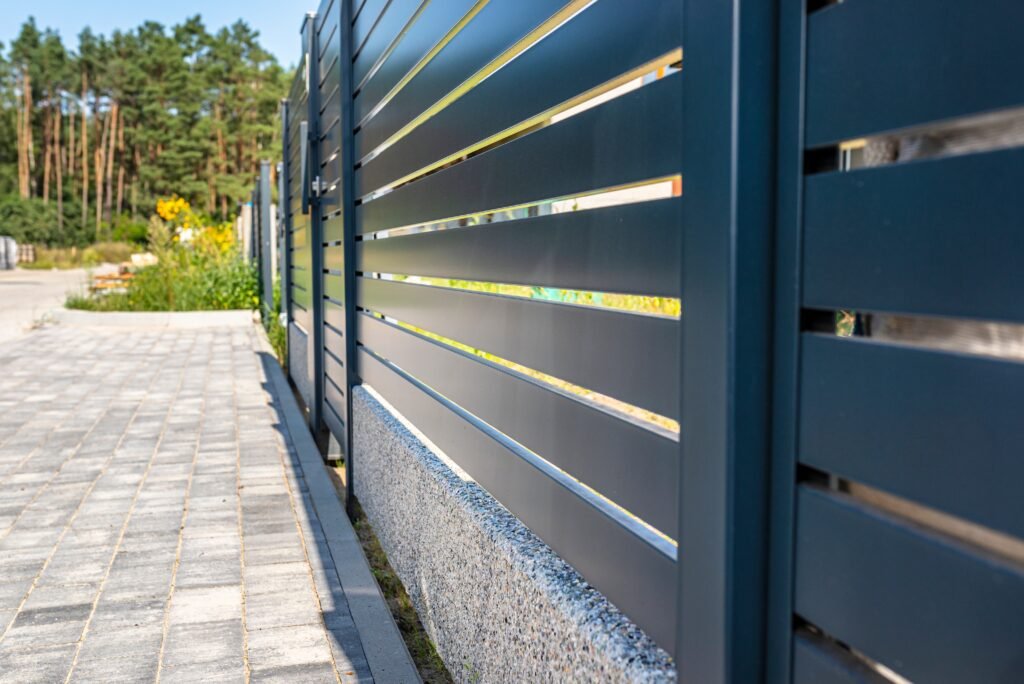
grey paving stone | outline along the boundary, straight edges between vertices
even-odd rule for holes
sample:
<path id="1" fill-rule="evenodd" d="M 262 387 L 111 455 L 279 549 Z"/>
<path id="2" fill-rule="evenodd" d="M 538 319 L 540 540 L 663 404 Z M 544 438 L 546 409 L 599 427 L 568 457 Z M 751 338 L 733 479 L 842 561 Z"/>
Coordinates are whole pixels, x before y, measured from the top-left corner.
<path id="1" fill-rule="evenodd" d="M 301 682 L 309 684 L 326 684 L 336 682 L 335 669 L 333 664 L 328 662 L 284 666 L 252 671 L 251 682 L 258 682 L 264 684 L 290 684 L 296 682 Z"/>
<path id="2" fill-rule="evenodd" d="M 63 681 L 78 647 L 73 682 L 152 682 L 159 672 L 161 682 L 246 681 L 246 643 L 254 681 L 336 681 L 331 657 L 339 664 L 341 681 L 358 681 L 369 672 L 338 576 L 291 444 L 278 427 L 252 329 L 149 330 L 57 327 L 38 331 L 20 348 L 16 366 L 0 345 L 0 632 L 11 626 L 0 642 L 0 681 Z M 27 362 L 34 354 L 47 363 Z"/>
<path id="3" fill-rule="evenodd" d="M 5 651 L 0 648 L 0 684 L 23 684 L 27 682 L 61 682 L 65 679 L 75 653 L 75 645 L 65 645 L 18 651 Z"/>
<path id="4" fill-rule="evenodd" d="M 227 586 L 183 588 L 175 591 L 172 598 L 169 620 L 171 625 L 191 623 L 222 621 L 241 617 L 241 585 Z"/>
<path id="5" fill-rule="evenodd" d="M 317 624 L 292 627 L 285 627 L 255 631 L 250 633 L 248 642 L 249 660 L 253 672 L 281 667 L 298 666 L 330 661 L 330 650 L 323 627 Z"/>
<path id="6" fill-rule="evenodd" d="M 119 658 L 78 660 L 71 674 L 70 682 L 85 684 L 95 684 L 101 682 L 105 684 L 140 684 L 153 682 L 157 676 L 158 663 L 156 658 L 150 653 L 134 653 Z"/>
<path id="7" fill-rule="evenodd" d="M 110 630 L 115 631 L 132 628 L 139 628 L 163 623 L 166 603 L 163 599 L 140 599 L 112 600 L 104 594 L 96 606 L 90 629 L 100 633 Z"/>
<path id="8" fill-rule="evenodd" d="M 99 593 L 99 582 L 94 583 L 47 586 L 39 586 L 31 593 L 22 610 L 23 614 L 30 611 L 38 609 L 69 608 L 84 605 L 92 605 Z"/>
<path id="9" fill-rule="evenodd" d="M 114 660 L 122 658 L 147 658 L 156 663 L 163 639 L 163 624 L 157 623 L 134 627 L 96 629 L 91 625 L 82 642 L 78 657 L 79 661 L 100 660 Z"/>
<path id="10" fill-rule="evenodd" d="M 176 667 L 196 663 L 206 663 L 224 660 L 240 660 L 244 650 L 242 620 L 226 620 L 209 622 L 172 625 L 167 633 L 164 645 L 163 667 Z"/>
<path id="11" fill-rule="evenodd" d="M 179 566 L 175 581 L 176 587 L 180 588 L 197 587 L 208 587 L 226 585 L 240 585 L 242 580 L 242 573 L 240 559 L 236 554 L 222 559 L 183 560 Z"/>
<path id="12" fill-rule="evenodd" d="M 302 625 L 320 625 L 321 619 L 320 609 L 311 590 L 295 584 L 291 591 L 251 595 L 247 595 L 245 605 L 246 627 L 250 630 L 261 630 L 279 627 Z"/>
<path id="13" fill-rule="evenodd" d="M 245 673 L 244 661 L 241 657 L 234 659 L 209 662 L 183 664 L 178 666 L 165 666 L 161 669 L 160 680 L 161 684 L 194 684 L 198 682 L 214 682 L 218 684 L 243 683 L 247 681 Z"/>
<path id="14" fill-rule="evenodd" d="M 56 645 L 74 643 L 79 641 L 87 621 L 87 617 L 66 618 L 41 622 L 32 622 L 20 623 L 21 615 L 19 615 L 0 643 L 0 652 L 38 648 Z"/>

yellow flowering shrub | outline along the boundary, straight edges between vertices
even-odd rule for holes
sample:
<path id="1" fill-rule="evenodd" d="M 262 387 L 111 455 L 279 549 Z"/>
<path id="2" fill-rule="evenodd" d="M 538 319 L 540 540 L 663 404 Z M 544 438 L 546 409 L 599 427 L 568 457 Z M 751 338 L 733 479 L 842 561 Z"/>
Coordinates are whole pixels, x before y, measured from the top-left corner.
<path id="1" fill-rule="evenodd" d="M 235 246 L 236 241 L 232 224 L 228 222 L 214 224 L 195 212 L 188 201 L 183 198 L 174 195 L 167 198 L 158 200 L 156 208 L 158 216 L 165 221 L 175 226 L 173 241 L 177 243 L 188 243 L 200 250 L 223 254 L 230 252 Z"/>

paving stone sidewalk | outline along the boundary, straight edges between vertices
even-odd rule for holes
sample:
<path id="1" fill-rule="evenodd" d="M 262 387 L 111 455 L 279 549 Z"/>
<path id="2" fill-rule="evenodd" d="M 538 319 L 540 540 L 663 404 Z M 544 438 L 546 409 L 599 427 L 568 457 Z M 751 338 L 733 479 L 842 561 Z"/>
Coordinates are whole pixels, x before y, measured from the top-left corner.
<path id="1" fill-rule="evenodd" d="M 0 344 L 0 682 L 27 682 L 372 681 L 364 651 L 292 445 L 277 413 L 252 328 L 164 329 L 71 328 L 58 325 Z"/>

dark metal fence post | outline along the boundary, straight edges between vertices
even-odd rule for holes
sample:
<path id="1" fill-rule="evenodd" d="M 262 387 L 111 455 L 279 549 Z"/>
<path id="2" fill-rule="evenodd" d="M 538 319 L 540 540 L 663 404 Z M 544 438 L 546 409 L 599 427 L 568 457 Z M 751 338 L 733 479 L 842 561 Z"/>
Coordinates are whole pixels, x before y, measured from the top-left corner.
<path id="1" fill-rule="evenodd" d="M 759 682 L 763 677 L 766 579 L 771 293 L 774 184 L 776 4 L 750 1 L 689 0 L 684 6 L 683 129 L 682 382 L 679 554 L 679 604 L 676 657 L 682 682 Z"/>
<path id="2" fill-rule="evenodd" d="M 309 247 L 311 254 L 311 284 L 312 328 L 309 332 L 309 358 L 311 362 L 313 400 L 310 408 L 310 425 L 315 435 L 323 430 L 323 329 L 323 250 L 321 204 L 319 200 L 319 187 L 315 193 L 306 188 L 310 198 Z M 319 182 L 319 145 L 320 117 L 318 41 L 316 26 L 316 13 L 311 12 L 307 14 L 303 30 L 306 47 L 308 76 L 308 107 L 306 175 L 307 183 Z"/>
<path id="3" fill-rule="evenodd" d="M 263 304 L 261 314 L 265 317 L 272 315 L 273 311 L 273 282 L 274 276 L 272 260 L 272 239 L 270 163 L 267 159 L 260 162 L 260 170 L 258 196 L 259 204 L 259 232 L 261 249 L 260 269 L 262 285 L 262 296 Z"/>

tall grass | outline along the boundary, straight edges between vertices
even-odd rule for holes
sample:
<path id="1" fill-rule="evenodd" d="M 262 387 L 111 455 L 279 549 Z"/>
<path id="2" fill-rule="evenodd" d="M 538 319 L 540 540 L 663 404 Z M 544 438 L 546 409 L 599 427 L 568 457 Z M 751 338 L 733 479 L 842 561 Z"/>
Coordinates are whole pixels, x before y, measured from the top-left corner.
<path id="1" fill-rule="evenodd" d="M 35 261 L 18 264 L 23 268 L 39 270 L 85 268 L 94 267 L 104 263 L 120 264 L 129 260 L 132 254 L 142 251 L 137 245 L 120 242 L 100 242 L 84 248 L 75 247 L 63 248 L 49 248 L 37 246 L 35 250 Z"/>

